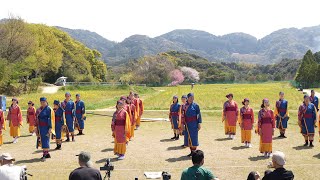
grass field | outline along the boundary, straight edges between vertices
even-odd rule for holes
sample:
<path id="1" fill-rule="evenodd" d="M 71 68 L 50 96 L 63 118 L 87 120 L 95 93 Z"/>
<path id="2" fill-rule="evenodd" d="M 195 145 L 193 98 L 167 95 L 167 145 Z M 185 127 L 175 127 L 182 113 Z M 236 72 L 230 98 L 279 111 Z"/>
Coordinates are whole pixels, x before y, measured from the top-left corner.
<path id="1" fill-rule="evenodd" d="M 109 107 L 114 105 L 121 95 L 128 95 L 130 90 L 139 92 L 142 96 L 149 93 L 153 93 L 154 91 L 153 89 L 144 87 L 126 86 L 94 86 L 72 87 L 68 87 L 67 85 L 66 89 L 60 89 L 57 93 L 53 94 L 44 94 L 40 93 L 25 94 L 17 97 L 19 100 L 19 104 L 22 109 L 26 109 L 28 105 L 27 104 L 29 100 L 35 102 L 35 106 L 39 106 L 39 98 L 43 96 L 47 97 L 49 104 L 52 105 L 54 100 L 58 100 L 63 101 L 65 96 L 65 92 L 70 92 L 74 101 L 77 93 L 81 94 L 81 98 L 86 102 L 86 108 L 91 110 Z M 11 97 L 7 97 L 7 105 L 9 106 L 11 103 Z"/>
<path id="2" fill-rule="evenodd" d="M 133 180 L 136 176 L 140 179 L 145 179 L 143 175 L 144 171 L 169 171 L 172 175 L 172 179 L 179 179 L 181 171 L 185 168 L 191 165 L 191 159 L 184 156 L 190 151 L 179 146 L 183 143 L 182 139 L 178 141 L 173 141 L 169 139 L 172 135 L 169 122 L 143 122 L 140 130 L 136 132 L 136 137 L 128 146 L 126 159 L 118 162 L 112 152 L 113 146 L 110 128 L 110 117 L 102 116 L 109 113 L 97 113 L 93 116 L 89 116 L 86 125 L 86 136 L 76 136 L 76 142 L 63 143 L 63 149 L 58 151 L 51 151 L 52 158 L 44 162 L 40 162 L 41 151 L 35 149 L 35 137 L 27 136 L 27 127 L 23 127 L 22 136 L 17 144 L 11 144 L 7 142 L 11 141 L 6 132 L 4 138 L 6 143 L 1 147 L 0 152 L 9 152 L 16 157 L 18 165 L 27 165 L 29 173 L 34 175 L 31 179 L 43 180 L 48 179 L 67 179 L 70 172 L 77 167 L 77 159 L 75 155 L 83 150 L 91 152 L 94 165 L 96 168 L 103 166 L 106 158 L 111 158 L 116 170 L 112 172 L 112 179 L 119 180 Z M 253 170 L 257 170 L 263 173 L 267 168 L 267 164 L 269 160 L 262 157 L 258 150 L 258 136 L 253 135 L 253 148 L 248 149 L 243 147 L 240 141 L 239 133 L 234 141 L 225 139 L 223 131 L 223 125 L 220 120 L 220 113 L 203 113 L 204 120 L 200 134 L 200 147 L 205 153 L 205 166 L 212 170 L 220 179 L 225 180 L 235 179 L 236 180 L 246 179 L 246 175 Z M 303 139 L 296 124 L 296 114 L 292 113 L 292 119 L 290 120 L 287 139 L 274 139 L 274 150 L 279 150 L 285 152 L 287 156 L 287 168 L 293 171 L 296 177 L 295 179 L 304 180 L 317 179 L 320 175 L 319 169 L 320 165 L 319 143 L 315 142 L 315 148 L 311 149 L 302 147 Z M 166 117 L 166 112 L 146 112 L 145 117 Z M 54 142 L 51 147 L 55 147 Z M 318 134 L 316 139 L 319 139 Z"/>
<path id="3" fill-rule="evenodd" d="M 178 95 L 180 98 L 184 93 L 185 95 L 190 92 L 194 92 L 195 96 L 195 101 L 200 105 L 201 109 L 210 110 L 221 110 L 224 102 L 228 99 L 224 96 L 229 93 L 233 93 L 235 101 L 238 102 L 239 107 L 241 105 L 241 101 L 245 98 L 249 98 L 251 101 L 251 106 L 255 109 L 259 109 L 263 98 L 267 98 L 270 100 L 272 107 L 275 106 L 275 102 L 279 97 L 278 95 L 280 91 L 285 92 L 285 97 L 289 102 L 289 109 L 297 110 L 303 99 L 302 94 L 294 88 L 289 85 L 289 83 L 283 82 L 278 83 L 250 84 L 223 84 L 201 85 L 195 85 L 193 90 L 191 90 L 191 86 L 165 87 L 154 88 L 158 91 L 148 96 L 148 97 L 145 101 L 145 109 L 168 109 L 170 105 L 173 95 Z"/>
<path id="4" fill-rule="evenodd" d="M 107 157 L 111 159 L 116 169 L 112 173 L 112 180 L 132 180 L 136 177 L 144 179 L 143 171 L 169 171 L 172 175 L 172 179 L 176 180 L 180 178 L 181 171 L 185 168 L 191 166 L 191 159 L 184 156 L 190 153 L 188 149 L 180 148 L 184 140 L 174 141 L 170 140 L 172 133 L 169 122 L 143 122 L 140 130 L 136 132 L 136 138 L 128 145 L 126 159 L 118 162 L 113 154 L 113 141 L 110 128 L 111 117 L 106 116 L 113 112 L 99 112 L 89 113 L 86 123 L 85 136 L 76 136 L 76 142 L 63 143 L 61 151 L 51 151 L 52 158 L 43 163 L 39 161 L 43 151 L 35 149 L 36 138 L 28 135 L 26 124 L 22 129 L 22 136 L 17 144 L 11 144 L 12 139 L 8 135 L 8 131 L 4 132 L 4 145 L 0 148 L 0 153 L 9 152 L 16 157 L 18 165 L 27 165 L 29 173 L 35 175 L 29 179 L 41 180 L 52 179 L 67 179 L 70 172 L 78 167 L 75 155 L 83 150 L 91 152 L 95 168 L 102 167 Z M 319 137 L 317 132 L 315 146 L 312 150 L 301 146 L 304 142 L 297 125 L 297 109 L 302 100 L 302 93 L 295 90 L 286 83 L 264 83 L 266 84 L 196 85 L 194 89 L 195 101 L 199 103 L 202 110 L 203 123 L 199 138 L 200 144 L 199 148 L 205 152 L 205 166 L 212 170 L 221 180 L 239 180 L 246 179 L 247 174 L 251 171 L 256 170 L 262 173 L 267 169 L 267 165 L 270 160 L 262 157 L 258 150 L 259 136 L 253 134 L 253 148 L 244 148 L 240 142 L 239 129 L 236 139 L 232 141 L 225 138 L 223 125 L 221 121 L 221 106 L 226 99 L 225 94 L 233 92 L 238 105 L 244 97 L 249 97 L 255 110 L 259 110 L 260 102 L 264 97 L 268 97 L 273 104 L 277 100 L 279 91 L 284 91 L 289 102 L 290 115 L 289 128 L 287 133 L 288 139 L 274 139 L 273 149 L 283 151 L 287 156 L 287 169 L 294 171 L 295 179 L 302 180 L 319 179 L 320 171 Z M 190 86 L 180 86 L 178 87 L 145 88 L 137 89 L 144 96 L 145 108 L 150 110 L 144 113 L 144 118 L 167 118 L 168 114 L 167 110 L 173 94 L 180 95 L 190 92 Z M 121 94 L 128 94 L 129 88 L 120 89 L 68 89 L 73 95 L 78 92 L 82 94 L 83 98 L 92 109 L 103 108 L 114 106 L 114 102 Z M 29 98 L 38 99 L 42 94 L 38 93 L 19 97 L 21 104 L 25 104 Z M 58 97 L 63 100 L 64 91 L 60 91 L 56 94 L 46 95 L 50 101 Z M 55 147 L 54 141 L 51 148 Z"/>

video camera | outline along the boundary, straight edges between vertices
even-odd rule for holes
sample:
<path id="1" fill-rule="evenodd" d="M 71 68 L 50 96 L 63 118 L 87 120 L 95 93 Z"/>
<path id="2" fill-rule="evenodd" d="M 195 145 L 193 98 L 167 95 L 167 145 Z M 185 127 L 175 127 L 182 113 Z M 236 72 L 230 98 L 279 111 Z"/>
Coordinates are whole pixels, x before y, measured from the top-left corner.
<path id="1" fill-rule="evenodd" d="M 30 177 L 34 176 L 28 173 L 27 172 L 27 168 L 24 164 L 24 166 L 22 166 L 21 165 L 22 171 L 20 179 L 23 180 L 27 180 L 28 178 L 28 176 L 32 176 Z"/>
<path id="2" fill-rule="evenodd" d="M 100 167 L 100 171 L 113 171 L 114 170 L 114 166 L 113 165 L 110 161 L 110 157 L 108 160 L 107 158 L 105 165 L 102 167 Z"/>
<path id="3" fill-rule="evenodd" d="M 106 171 L 106 176 L 105 174 L 104 180 L 108 177 L 109 180 L 111 176 L 111 171 L 115 170 L 114 169 L 114 165 L 110 162 L 110 158 L 109 157 L 106 161 L 106 162 L 103 167 L 100 167 L 100 171 Z"/>
<path id="4" fill-rule="evenodd" d="M 162 176 L 163 180 L 170 180 L 171 178 L 171 174 L 170 174 L 167 172 L 162 172 Z"/>

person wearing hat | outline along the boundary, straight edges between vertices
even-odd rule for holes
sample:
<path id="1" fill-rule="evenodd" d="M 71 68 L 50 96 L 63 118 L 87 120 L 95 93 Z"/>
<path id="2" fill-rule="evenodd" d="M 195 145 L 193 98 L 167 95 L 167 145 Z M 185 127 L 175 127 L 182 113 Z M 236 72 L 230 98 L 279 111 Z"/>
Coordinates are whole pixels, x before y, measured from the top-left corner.
<path id="1" fill-rule="evenodd" d="M 279 129 L 280 135 L 279 137 L 282 138 L 286 138 L 285 133 L 285 132 L 287 128 L 289 117 L 288 105 L 288 101 L 284 99 L 284 92 L 280 92 L 279 95 L 279 99 L 280 100 L 276 101 L 276 105 L 274 113 L 276 118 L 276 127 Z"/>
<path id="2" fill-rule="evenodd" d="M 85 113 L 86 113 L 85 109 L 85 105 L 84 101 L 81 100 L 80 98 L 81 98 L 80 94 L 76 94 L 76 99 L 75 104 L 76 108 L 75 112 L 76 110 L 76 118 L 78 122 L 79 128 L 78 126 L 79 133 L 76 135 L 84 135 L 83 131 L 84 129 L 85 123 L 84 123 L 86 118 Z"/>
<path id="3" fill-rule="evenodd" d="M 143 114 L 144 110 L 144 105 L 142 100 L 140 99 L 139 94 L 135 93 L 134 94 L 134 99 L 133 104 L 136 106 L 137 110 L 137 116 L 136 125 L 136 129 L 137 131 L 140 127 L 141 123 L 141 118 Z"/>
<path id="4" fill-rule="evenodd" d="M 14 156 L 13 158 L 9 153 L 2 153 L 0 157 L 0 179 L 3 180 L 19 180 L 23 177 L 24 171 L 23 167 L 19 166 L 15 166 L 13 163 L 15 160 Z"/>
<path id="5" fill-rule="evenodd" d="M 182 120 L 185 120 L 181 117 L 183 116 L 182 112 L 183 108 L 187 101 L 187 97 L 186 95 L 182 95 L 181 98 L 181 104 L 179 112 L 180 112 L 180 116 L 179 119 L 180 117 L 179 121 L 181 122 L 181 125 L 179 129 L 179 133 L 180 135 L 184 135 L 184 130 L 185 122 Z M 186 147 L 188 146 L 185 144 L 181 146 Z M 185 136 L 184 138 L 186 138 Z"/>
<path id="6" fill-rule="evenodd" d="M 132 140 L 132 137 L 133 139 L 135 132 L 134 134 L 135 127 L 137 116 L 136 108 L 134 104 L 133 105 L 132 100 L 129 95 L 126 100 L 127 105 L 131 108 L 129 108 L 130 112 L 129 113 L 131 125 L 131 135 L 130 140 Z"/>
<path id="7" fill-rule="evenodd" d="M 80 167 L 71 172 L 69 176 L 69 180 L 102 180 L 101 174 L 100 174 L 99 170 L 96 169 L 92 167 L 91 156 L 88 152 L 83 152 L 83 151 L 79 154 L 75 156 L 78 156 L 78 162 L 80 166 Z"/>
<path id="8" fill-rule="evenodd" d="M 262 179 L 263 180 L 292 180 L 294 179 L 294 175 L 292 171 L 289 171 L 284 168 L 285 163 L 286 165 L 285 155 L 284 153 L 279 151 L 275 151 L 272 156 L 272 166 L 275 170 L 265 175 Z"/>
<path id="9" fill-rule="evenodd" d="M 34 103 L 31 101 L 29 101 L 28 104 L 27 115 L 26 120 L 27 118 L 27 122 L 29 125 L 29 134 L 30 132 L 33 137 L 35 134 L 34 129 L 35 129 L 36 113 L 36 108 L 34 107 Z"/>
<path id="10" fill-rule="evenodd" d="M 298 124 L 301 130 L 302 135 L 304 136 L 305 142 L 304 146 L 307 146 L 314 147 L 313 143 L 315 131 L 315 126 L 317 122 L 317 111 L 316 106 L 312 103 L 310 101 L 310 97 L 307 95 L 304 96 L 304 101 L 302 105 L 300 105 L 298 112 Z M 310 141 L 310 145 L 309 143 Z"/>
<path id="11" fill-rule="evenodd" d="M 67 133 L 67 137 L 66 141 L 69 142 L 70 140 L 70 135 L 71 133 L 72 141 L 75 141 L 74 134 L 74 130 L 75 112 L 75 104 L 71 98 L 71 94 L 68 92 L 66 93 L 65 94 L 65 100 L 61 103 L 61 107 L 64 109 L 65 113 L 66 122 L 68 129 L 69 133 Z"/>
<path id="12" fill-rule="evenodd" d="M 131 105 L 130 107 L 128 103 L 127 105 L 127 97 L 125 96 L 121 96 L 120 98 L 120 102 L 121 100 L 123 103 L 123 109 L 128 113 L 130 122 L 131 122 L 132 117 L 131 110 Z M 129 128 L 126 139 L 127 141 L 128 144 L 130 140 L 131 139 L 133 134 L 131 126 L 131 123 L 129 123 Z"/>
<path id="13" fill-rule="evenodd" d="M 258 114 L 258 132 L 260 136 L 260 152 L 264 154 L 265 157 L 270 157 L 272 152 L 272 137 L 274 133 L 275 123 L 274 114 L 272 110 L 270 109 L 270 105 L 269 100 L 265 98 L 262 101 L 261 109 Z"/>
<path id="14" fill-rule="evenodd" d="M 187 102 L 184 107 L 182 111 L 183 116 L 183 120 L 185 123 L 185 130 L 186 130 L 184 135 L 187 136 L 185 144 L 189 147 L 191 152 L 188 156 L 191 157 L 192 155 L 199 145 L 198 136 L 198 132 L 201 128 L 202 119 L 199 105 L 194 102 L 194 94 L 190 92 L 187 96 L 188 98 Z"/>
<path id="15" fill-rule="evenodd" d="M 50 106 L 49 108 L 47 100 L 45 97 L 41 97 L 40 100 L 41 107 L 37 109 L 37 116 L 38 120 L 36 124 L 36 130 L 38 138 L 37 143 L 37 149 L 40 145 L 43 150 L 43 155 L 41 159 L 44 161 L 47 158 L 51 158 L 49 151 L 50 147 L 50 136 L 51 134 L 55 135 L 55 117 L 53 109 Z"/>
<path id="16" fill-rule="evenodd" d="M 181 117 L 180 119 L 181 114 L 180 109 L 181 105 L 180 105 L 178 100 L 178 96 L 173 96 L 173 102 L 170 107 L 169 116 L 169 117 L 171 124 L 171 128 L 172 128 L 174 133 L 174 137 L 170 138 L 173 140 L 173 139 L 178 140 L 179 138 L 179 129 L 181 125 Z"/>
<path id="17" fill-rule="evenodd" d="M 124 102 L 120 100 L 118 100 L 116 106 L 116 111 L 114 112 L 112 121 L 111 126 L 112 131 L 114 135 L 114 151 L 115 155 L 117 155 L 119 160 L 121 160 L 125 158 L 126 149 L 127 143 L 127 137 L 129 136 L 130 130 L 130 118 L 129 114 L 124 108 Z"/>
<path id="18" fill-rule="evenodd" d="M 3 130 L 5 130 L 5 118 L 4 113 L 2 109 L 0 109 L 0 148 L 3 143 Z"/>
<path id="19" fill-rule="evenodd" d="M 8 121 L 9 119 L 10 132 L 10 136 L 12 136 L 14 138 L 13 143 L 17 143 L 20 135 L 20 126 L 22 126 L 23 122 L 21 109 L 20 108 L 18 104 L 18 100 L 15 98 L 13 98 L 12 101 L 12 103 L 9 109 L 9 110 L 7 117 Z"/>
<path id="20" fill-rule="evenodd" d="M 54 104 L 53 102 L 54 108 L 53 108 L 55 115 L 55 127 L 56 139 L 56 143 L 57 147 L 54 149 L 59 150 L 60 150 L 62 145 L 62 133 L 63 129 L 66 125 L 65 119 L 64 116 L 64 111 L 62 107 L 61 109 L 60 102 L 58 100 L 54 100 Z"/>
<path id="21" fill-rule="evenodd" d="M 245 98 L 242 103 L 244 105 L 240 110 L 239 122 L 241 130 L 241 140 L 243 144 L 244 142 L 245 147 L 252 147 L 251 142 L 251 133 L 253 128 L 254 120 L 254 113 L 252 108 L 250 107 L 249 106 L 249 99 L 247 98 Z"/>
<path id="22" fill-rule="evenodd" d="M 223 108 L 223 113 L 222 122 L 225 122 L 225 134 L 228 135 L 228 138 L 234 139 L 236 134 L 236 128 L 238 117 L 239 111 L 237 103 L 233 100 L 233 94 L 231 93 L 225 96 L 229 99 L 224 103 Z"/>

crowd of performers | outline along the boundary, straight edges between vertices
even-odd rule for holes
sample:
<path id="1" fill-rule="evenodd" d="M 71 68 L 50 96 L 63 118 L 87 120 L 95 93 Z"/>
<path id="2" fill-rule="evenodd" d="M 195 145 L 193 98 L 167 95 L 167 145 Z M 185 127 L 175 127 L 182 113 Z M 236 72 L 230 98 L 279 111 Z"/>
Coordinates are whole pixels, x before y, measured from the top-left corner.
<path id="1" fill-rule="evenodd" d="M 289 117 L 288 106 L 288 101 L 284 99 L 284 92 L 279 92 L 279 100 L 275 102 L 275 107 L 274 112 L 270 107 L 270 102 L 266 98 L 262 100 L 261 108 L 258 113 L 258 120 L 255 127 L 254 110 L 249 106 L 250 100 L 246 97 L 242 102 L 243 107 L 239 108 L 237 103 L 233 99 L 233 94 L 226 95 L 227 101 L 223 104 L 222 121 L 224 124 L 226 138 L 234 139 L 236 135 L 237 125 L 239 125 L 241 129 L 241 142 L 248 148 L 252 147 L 251 141 L 252 137 L 252 130 L 255 129 L 255 133 L 260 136 L 260 143 L 259 150 L 266 157 L 270 157 L 272 152 L 272 142 L 275 129 L 276 127 L 279 131 L 279 138 L 286 138 L 285 134 L 288 126 Z M 190 148 L 191 152 L 188 156 L 191 156 L 199 145 L 198 138 L 198 132 L 201 128 L 201 124 L 202 120 L 199 106 L 194 102 L 194 94 L 190 92 L 187 96 L 183 95 L 181 98 L 182 103 L 180 104 L 177 96 L 173 96 L 173 102 L 170 108 L 169 118 L 174 132 L 174 136 L 172 139 L 178 140 L 180 135 L 184 135 L 184 146 Z M 305 95 L 304 96 L 303 104 L 298 108 L 298 124 L 305 141 L 304 146 L 308 146 L 313 147 L 314 135 L 318 120 L 318 99 L 315 95 L 315 93 L 312 89 L 311 96 Z"/>
<path id="2" fill-rule="evenodd" d="M 139 129 L 142 115 L 144 110 L 143 102 L 142 101 L 137 93 L 130 92 L 128 96 L 121 96 L 119 100 L 116 103 L 116 110 L 113 115 L 111 126 L 112 134 L 114 138 L 114 154 L 117 155 L 119 160 L 123 160 L 125 157 L 126 149 L 130 141 L 132 141 L 135 135 L 134 131 Z"/>
<path id="3" fill-rule="evenodd" d="M 86 119 L 85 112 L 85 103 L 81 99 L 79 94 L 76 95 L 76 101 L 74 102 L 71 98 L 71 94 L 67 92 L 65 95 L 65 100 L 61 102 L 61 104 L 59 100 L 54 100 L 53 105 L 53 110 L 49 105 L 45 97 L 40 97 L 40 106 L 37 110 L 34 106 L 34 103 L 31 101 L 28 102 L 28 107 L 26 115 L 26 121 L 29 126 L 29 133 L 33 136 L 37 135 L 36 148 L 43 148 L 43 155 L 41 159 L 44 160 L 47 158 L 50 158 L 49 150 L 50 146 L 50 139 L 55 139 L 56 143 L 56 150 L 61 150 L 62 140 L 66 135 L 66 141 L 70 142 L 70 136 L 72 141 L 75 141 L 74 132 L 76 128 L 79 132 L 78 135 L 84 135 L 83 131 L 84 129 L 84 123 Z M 20 136 L 20 127 L 23 126 L 23 117 L 21 109 L 17 98 L 13 98 L 12 103 L 10 107 L 6 119 L 2 110 L 0 110 L 0 147 L 3 143 L 3 131 L 1 131 L 6 129 L 6 125 L 5 121 L 7 120 L 9 125 L 10 131 L 10 136 L 13 137 L 13 144 L 17 143 Z"/>

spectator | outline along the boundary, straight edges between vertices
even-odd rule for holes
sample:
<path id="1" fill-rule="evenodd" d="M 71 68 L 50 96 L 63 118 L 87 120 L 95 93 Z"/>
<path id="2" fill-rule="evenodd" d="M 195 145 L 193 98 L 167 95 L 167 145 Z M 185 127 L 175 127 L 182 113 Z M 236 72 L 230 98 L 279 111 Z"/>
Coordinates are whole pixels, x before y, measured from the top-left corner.
<path id="1" fill-rule="evenodd" d="M 15 162 L 15 158 L 13 157 L 8 153 L 3 153 L 0 157 L 1 166 L 0 167 L 0 180 L 20 180 L 23 176 L 23 168 L 19 166 L 15 166 L 13 163 L 14 160 Z"/>
<path id="2" fill-rule="evenodd" d="M 260 177 L 260 176 L 259 172 L 255 171 L 251 171 L 253 172 L 250 172 L 247 178 L 247 180 L 261 180 Z"/>
<path id="3" fill-rule="evenodd" d="M 204 164 L 204 155 L 203 151 L 199 150 L 195 150 L 192 156 L 192 158 L 193 166 L 184 170 L 182 173 L 181 180 L 218 180 L 218 178 L 213 175 L 211 171 L 201 166 Z"/>
<path id="4" fill-rule="evenodd" d="M 283 152 L 277 151 L 273 153 L 272 158 L 272 167 L 276 169 L 274 171 L 269 173 L 264 176 L 262 180 L 293 180 L 294 178 L 293 172 L 291 171 L 287 171 L 284 167 L 285 163 L 286 163 L 285 159 L 285 155 Z"/>
<path id="5" fill-rule="evenodd" d="M 82 152 L 78 155 L 77 155 L 79 159 L 79 163 L 80 167 L 71 172 L 69 176 L 69 180 L 102 180 L 101 174 L 100 173 L 97 169 L 93 168 L 92 167 L 92 163 L 90 160 L 91 157 L 89 153 L 85 152 Z"/>

